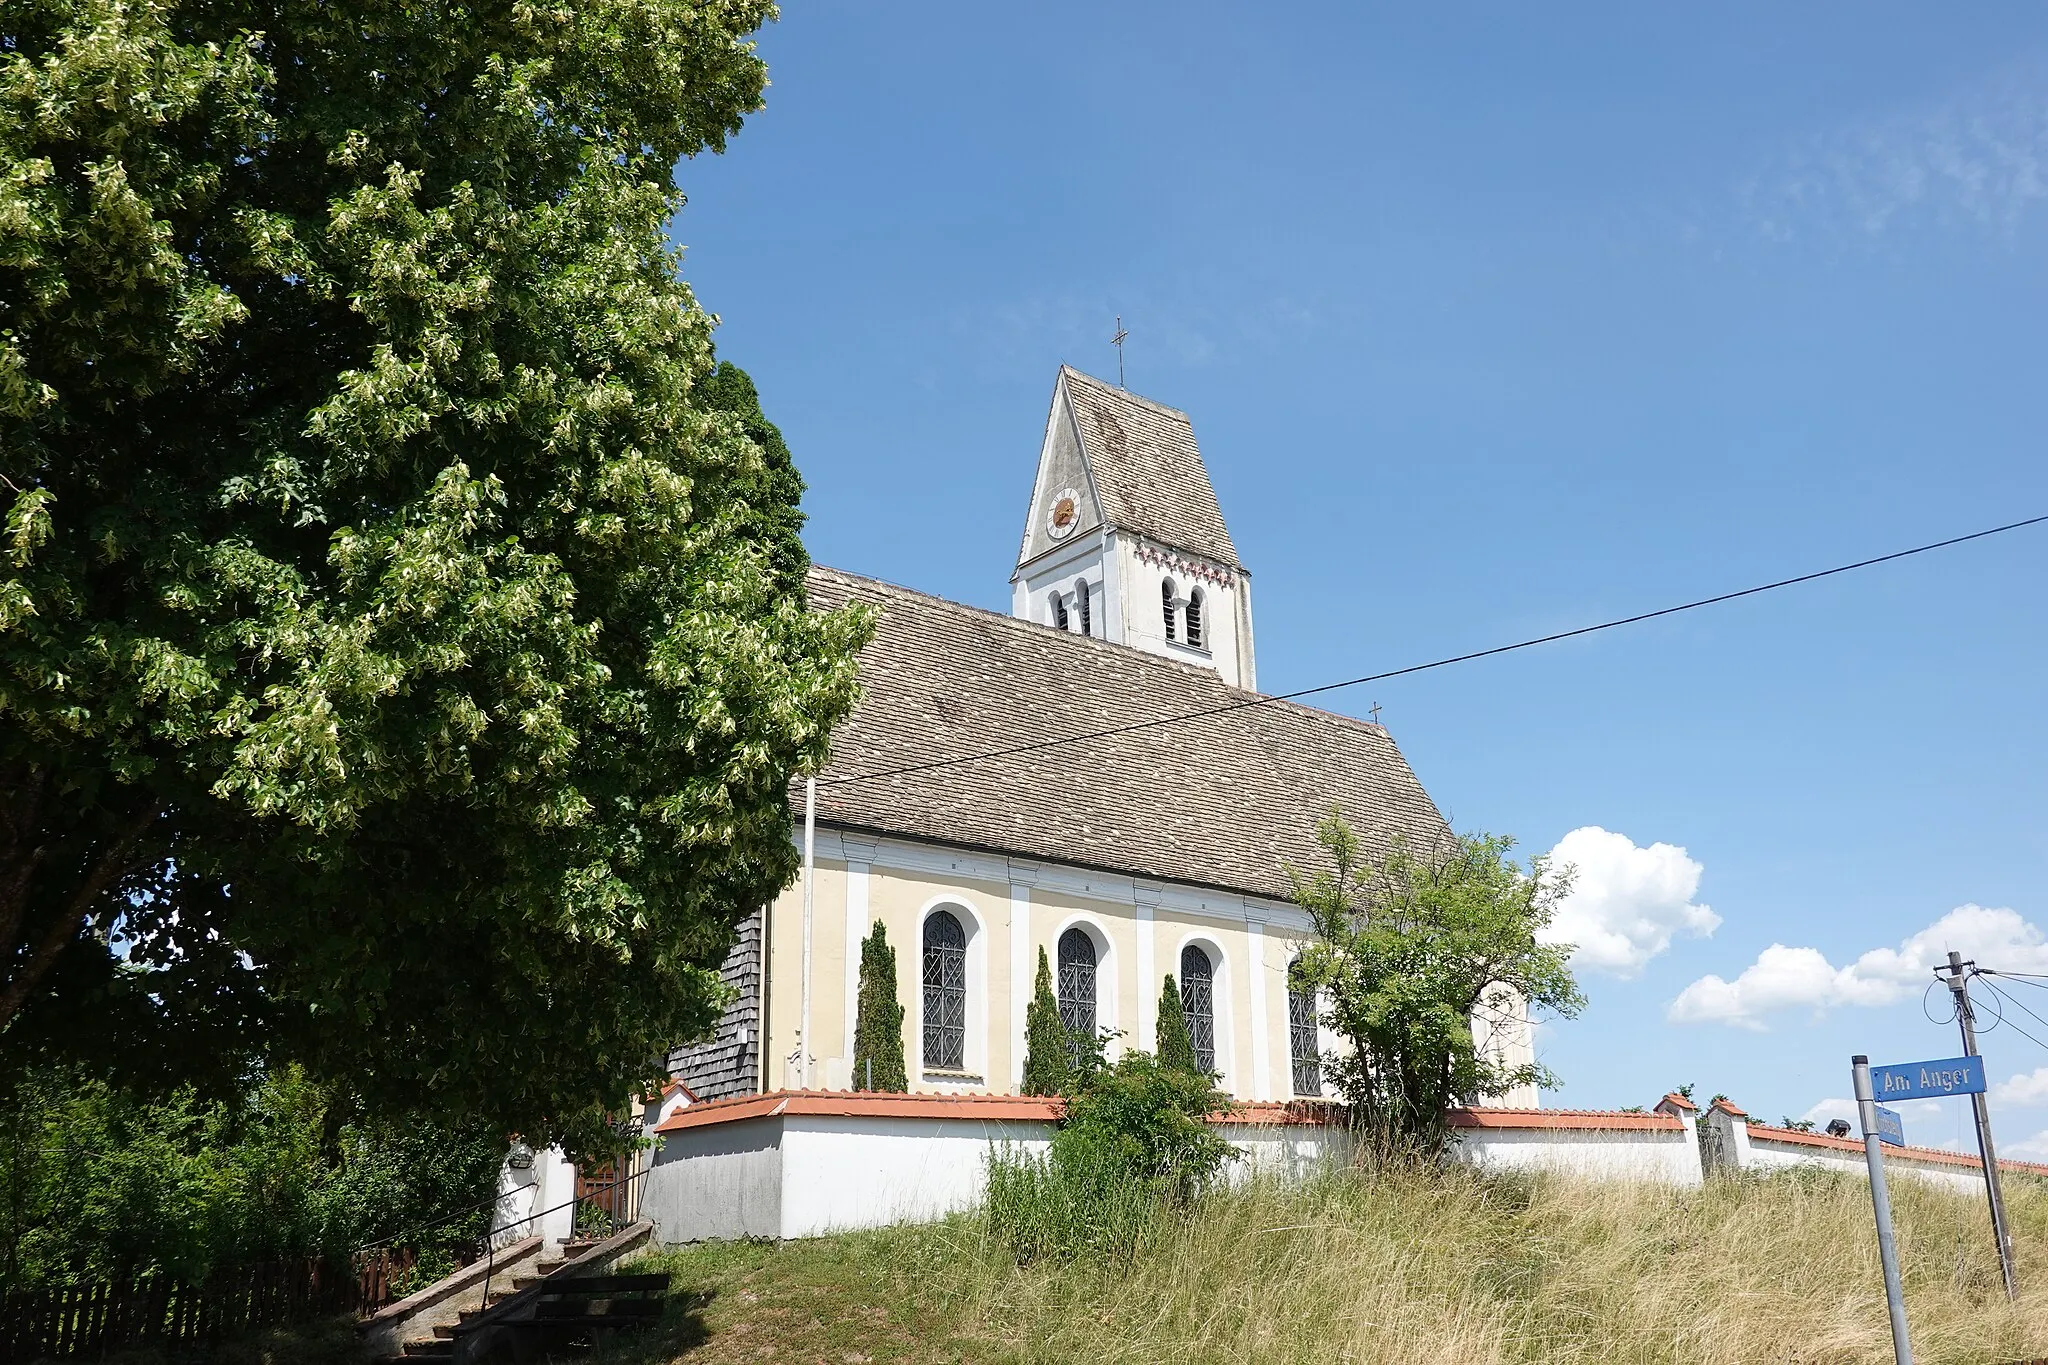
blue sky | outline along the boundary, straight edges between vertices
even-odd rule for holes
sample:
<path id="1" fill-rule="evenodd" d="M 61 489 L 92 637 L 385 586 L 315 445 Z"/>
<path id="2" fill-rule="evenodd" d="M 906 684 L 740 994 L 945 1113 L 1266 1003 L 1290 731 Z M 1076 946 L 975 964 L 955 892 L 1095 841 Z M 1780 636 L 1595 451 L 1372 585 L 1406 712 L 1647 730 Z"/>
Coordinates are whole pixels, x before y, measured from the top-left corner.
<path id="1" fill-rule="evenodd" d="M 684 165 L 686 274 L 722 322 L 720 352 L 751 371 L 809 480 L 810 544 L 818 560 L 1002 610 L 1056 364 L 1113 376 L 1112 317 L 1125 320 L 1130 388 L 1191 413 L 1238 548 L 1254 574 L 1260 685 L 1278 692 L 1540 634 L 2048 512 L 2048 11 L 2035 6 L 1392 9 L 1222 6 L 835 5 L 799 0 L 762 39 L 773 88 L 727 156 Z M 1773 1119 L 1846 1094 L 1850 1052 L 1892 1061 L 1953 1055 L 1957 1040 L 1922 1014 L 1923 957 L 1954 945 L 2004 968 L 2048 973 L 2048 716 L 2043 710 L 2048 527 L 1763 598 L 1334 697 L 1354 713 L 1373 704 L 1456 824 L 1515 834 L 1534 853 L 1566 838 L 1587 857 L 1575 922 L 1610 937 L 1582 966 L 1591 1008 L 1541 1035 L 1569 1106 L 1641 1105 L 1686 1080 Z M 1985 1040 L 1995 1080 L 2000 1139 L 2048 1160 L 2048 1053 L 2005 1028 Z M 1915 1141 L 1956 1142 L 1961 1101 L 1907 1114 Z M 2011 988 L 2045 1017 L 2048 990 Z"/>

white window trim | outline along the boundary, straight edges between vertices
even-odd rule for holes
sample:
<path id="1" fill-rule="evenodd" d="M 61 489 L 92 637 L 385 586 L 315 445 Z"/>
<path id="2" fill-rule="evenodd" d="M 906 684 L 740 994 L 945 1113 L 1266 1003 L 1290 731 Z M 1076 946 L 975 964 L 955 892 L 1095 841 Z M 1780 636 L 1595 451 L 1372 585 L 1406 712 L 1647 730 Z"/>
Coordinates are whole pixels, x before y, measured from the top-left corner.
<path id="1" fill-rule="evenodd" d="M 964 893 L 950 892 L 930 898 L 916 915 L 914 995 L 905 1012 L 910 1031 L 906 1040 L 912 1083 L 943 1089 L 977 1091 L 987 1087 L 989 1059 L 988 1036 L 988 921 L 980 909 Z M 923 1051 L 923 948 L 925 924 L 933 913 L 941 909 L 953 912 L 966 934 L 966 1013 L 962 1075 L 927 1068 Z"/>
<path id="2" fill-rule="evenodd" d="M 1184 934 L 1175 949 L 1172 961 L 1176 986 L 1179 987 L 1181 955 L 1189 945 L 1199 946 L 1208 956 L 1212 965 L 1212 1005 L 1214 1013 L 1215 1057 L 1219 1088 L 1240 1099 L 1235 1051 L 1236 1039 L 1231 965 L 1229 957 L 1218 940 L 1211 934 L 1197 931 Z"/>
<path id="3" fill-rule="evenodd" d="M 1058 965 L 1058 943 L 1069 929 L 1080 928 L 1088 935 L 1096 949 L 1096 1020 L 1098 1032 L 1104 1029 L 1115 1030 L 1120 1027 L 1117 955 L 1105 924 L 1095 915 L 1082 912 L 1070 914 L 1059 922 L 1046 946 L 1057 997 Z M 1106 1055 L 1112 1061 L 1120 1054 L 1124 1041 L 1120 1039 L 1111 1043 Z"/>

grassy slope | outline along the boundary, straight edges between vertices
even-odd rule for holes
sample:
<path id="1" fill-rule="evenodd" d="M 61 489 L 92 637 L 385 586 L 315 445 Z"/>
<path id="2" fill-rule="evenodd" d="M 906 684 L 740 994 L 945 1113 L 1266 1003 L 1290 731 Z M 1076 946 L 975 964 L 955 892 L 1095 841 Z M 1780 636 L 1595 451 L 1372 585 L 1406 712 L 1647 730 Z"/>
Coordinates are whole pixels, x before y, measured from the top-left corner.
<path id="1" fill-rule="evenodd" d="M 724 1245 L 665 1252 L 650 1261 L 675 1271 L 680 1300 L 659 1329 L 605 1351 L 613 1362 L 719 1365 L 741 1361 L 1199 1362 L 1206 1361 L 1457 1362 L 1885 1362 L 1891 1355 L 1865 1186 L 1823 1174 L 1717 1184 L 1696 1193 L 1576 1182 L 1410 1174 L 1373 1179 L 1347 1172 L 1297 1187 L 1260 1183 L 1207 1198 L 1194 1217 L 1166 1221 L 1132 1263 L 1015 1266 L 974 1218 L 783 1245 Z M 2009 1187 L 2024 1291 L 2019 1306 L 2007 1306 L 1999 1289 L 1981 1202 L 1901 1181 L 1896 1191 L 1916 1352 L 1927 1365 L 2014 1361 L 2048 1353 L 2048 1186 L 2021 1180 Z"/>

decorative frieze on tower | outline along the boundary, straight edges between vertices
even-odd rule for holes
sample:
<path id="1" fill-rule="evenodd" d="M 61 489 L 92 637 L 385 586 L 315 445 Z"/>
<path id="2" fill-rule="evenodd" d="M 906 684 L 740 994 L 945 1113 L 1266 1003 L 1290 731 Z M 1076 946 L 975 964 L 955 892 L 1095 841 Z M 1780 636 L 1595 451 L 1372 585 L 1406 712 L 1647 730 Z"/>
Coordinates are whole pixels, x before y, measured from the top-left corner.
<path id="1" fill-rule="evenodd" d="M 1216 671 L 1227 683 L 1248 690 L 1256 689 L 1249 574 L 1239 562 L 1186 414 L 1148 401 L 1062 365 L 1058 374 L 1013 584 L 1013 615 L 1069 631 L 1090 634 Z"/>

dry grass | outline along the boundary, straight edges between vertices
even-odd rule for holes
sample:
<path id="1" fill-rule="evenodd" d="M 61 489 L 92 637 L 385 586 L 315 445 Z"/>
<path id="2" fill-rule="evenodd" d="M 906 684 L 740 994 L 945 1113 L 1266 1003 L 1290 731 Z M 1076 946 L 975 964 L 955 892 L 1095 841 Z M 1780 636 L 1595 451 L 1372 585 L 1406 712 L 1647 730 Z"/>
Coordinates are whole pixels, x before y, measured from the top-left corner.
<path id="1" fill-rule="evenodd" d="M 1482 1362 L 1889 1362 L 1891 1353 L 1866 1187 L 1854 1180 L 1819 1174 L 1715 1183 L 1702 1190 L 1411 1171 L 1370 1175 L 1346 1171 L 1301 1185 L 1256 1182 L 1209 1197 L 1190 1215 L 1167 1220 L 1129 1262 L 1015 1265 L 975 1218 L 790 1245 L 693 1249 L 659 1257 L 697 1301 L 652 1337 L 614 1347 L 613 1359 L 711 1365 L 740 1360 L 1063 1362 L 1245 1361 L 1473 1365 Z M 1916 1355 L 1929 1365 L 1986 1365 L 2048 1354 L 2048 1185 L 2018 1180 L 2008 1190 L 2018 1238 L 2023 1298 L 2008 1306 L 1999 1287 L 1981 1202 L 1900 1180 L 1895 1189 Z"/>

